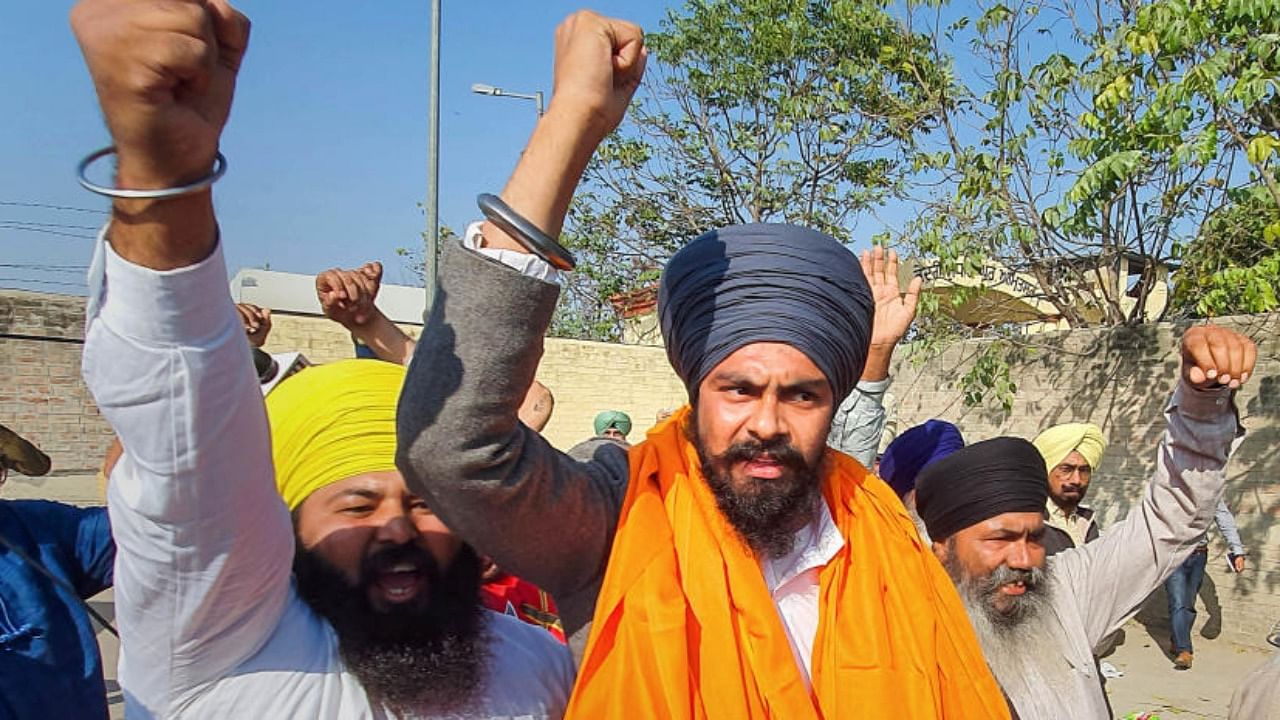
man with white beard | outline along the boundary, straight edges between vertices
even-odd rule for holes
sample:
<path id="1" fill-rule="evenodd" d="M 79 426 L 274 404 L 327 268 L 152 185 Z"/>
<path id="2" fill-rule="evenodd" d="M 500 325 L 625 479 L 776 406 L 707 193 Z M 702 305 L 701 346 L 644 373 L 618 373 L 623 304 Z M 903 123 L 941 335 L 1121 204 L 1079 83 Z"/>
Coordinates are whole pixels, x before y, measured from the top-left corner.
<path id="1" fill-rule="evenodd" d="M 1182 562 L 1210 523 L 1225 481 L 1227 460 L 1243 432 L 1234 406 L 1233 393 L 1252 373 L 1257 350 L 1250 339 L 1224 328 L 1205 326 L 1188 329 L 1183 337 L 1181 380 L 1165 409 L 1167 428 L 1157 454 L 1156 469 L 1140 502 L 1125 519 L 1095 541 L 1045 559 L 1043 511 L 1048 491 L 1045 462 L 1031 442 L 1007 436 L 973 444 L 925 468 L 917 480 L 917 507 L 932 540 L 933 550 L 956 584 L 992 670 L 1017 716 L 1025 720 L 1062 717 L 1066 708 L 1074 718 L 1111 718 L 1094 657 L 1099 645 L 1134 614 L 1149 594 Z"/>

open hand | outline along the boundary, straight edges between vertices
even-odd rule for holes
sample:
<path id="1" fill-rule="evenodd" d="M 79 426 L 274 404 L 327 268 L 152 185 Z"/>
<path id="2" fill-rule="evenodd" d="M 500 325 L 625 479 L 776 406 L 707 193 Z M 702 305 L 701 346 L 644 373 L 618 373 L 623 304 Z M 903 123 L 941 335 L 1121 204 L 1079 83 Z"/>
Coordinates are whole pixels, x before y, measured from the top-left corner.
<path id="1" fill-rule="evenodd" d="M 901 292 L 898 276 L 899 260 L 895 251 L 876 246 L 871 250 L 861 252 L 860 263 L 869 283 L 875 304 L 873 331 L 870 344 L 874 348 L 887 348 L 891 350 L 905 335 L 916 316 L 922 281 L 919 277 L 913 277 L 908 286 L 905 295 Z"/>

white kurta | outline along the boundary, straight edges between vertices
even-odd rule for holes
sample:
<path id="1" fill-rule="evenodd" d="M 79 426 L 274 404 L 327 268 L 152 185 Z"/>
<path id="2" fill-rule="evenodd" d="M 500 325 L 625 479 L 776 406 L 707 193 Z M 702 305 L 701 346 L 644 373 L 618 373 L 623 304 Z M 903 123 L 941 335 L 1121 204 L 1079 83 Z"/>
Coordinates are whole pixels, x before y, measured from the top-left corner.
<path id="1" fill-rule="evenodd" d="M 287 509 L 275 490 L 267 418 L 240 321 L 229 296 L 221 249 L 197 265 L 163 273 L 131 265 L 102 244 L 94 263 L 83 371 L 101 411 L 118 433 L 128 452 L 113 471 L 108 491 L 111 521 L 118 549 L 115 573 L 116 613 L 122 637 L 120 673 L 128 718 L 384 718 L 381 708 L 372 707 L 358 680 L 342 666 L 333 629 L 296 596 L 290 576 L 295 541 Z M 470 717 L 559 718 L 566 706 L 574 675 L 569 651 L 542 630 L 492 612 L 488 617 L 493 641 L 486 691 Z"/>

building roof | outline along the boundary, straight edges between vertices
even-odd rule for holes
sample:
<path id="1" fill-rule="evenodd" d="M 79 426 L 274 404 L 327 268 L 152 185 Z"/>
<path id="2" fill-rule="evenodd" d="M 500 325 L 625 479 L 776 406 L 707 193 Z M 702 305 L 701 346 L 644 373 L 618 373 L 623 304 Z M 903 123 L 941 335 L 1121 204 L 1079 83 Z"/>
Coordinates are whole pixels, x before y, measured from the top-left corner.
<path id="1" fill-rule="evenodd" d="M 255 304 L 275 311 L 318 316 L 322 313 L 315 289 L 315 277 L 311 275 L 248 268 L 239 270 L 229 283 L 233 301 Z M 377 307 L 392 321 L 398 323 L 422 324 L 425 305 L 425 289 L 418 287 L 388 284 L 383 283 L 376 301 Z"/>

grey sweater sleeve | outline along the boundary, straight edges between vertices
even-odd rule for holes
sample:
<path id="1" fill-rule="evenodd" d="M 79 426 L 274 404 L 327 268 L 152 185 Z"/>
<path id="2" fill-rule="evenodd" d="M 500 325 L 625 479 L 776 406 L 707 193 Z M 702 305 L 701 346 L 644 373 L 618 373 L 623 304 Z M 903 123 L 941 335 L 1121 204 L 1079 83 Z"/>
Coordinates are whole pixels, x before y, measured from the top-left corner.
<path id="1" fill-rule="evenodd" d="M 406 380 L 398 410 L 398 464 L 410 489 L 422 497 L 451 529 L 506 570 L 542 587 L 555 597 L 568 635 L 590 619 L 611 545 L 628 476 L 626 452 L 617 446 L 600 447 L 589 462 L 579 462 L 552 447 L 542 436 L 519 423 L 516 413 L 533 378 L 543 351 L 543 338 L 559 294 L 558 286 L 526 276 L 496 260 L 450 242 L 443 255 L 437 295 Z"/>

